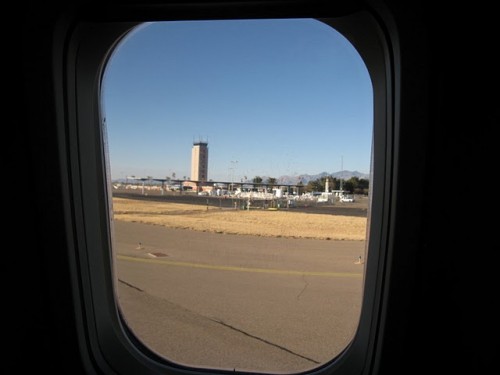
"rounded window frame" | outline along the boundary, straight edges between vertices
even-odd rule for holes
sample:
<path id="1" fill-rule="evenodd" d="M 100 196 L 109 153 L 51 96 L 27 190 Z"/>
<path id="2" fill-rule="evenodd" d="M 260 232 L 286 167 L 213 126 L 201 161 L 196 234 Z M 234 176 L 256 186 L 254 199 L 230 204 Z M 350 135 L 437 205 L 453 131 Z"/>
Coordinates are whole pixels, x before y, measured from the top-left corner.
<path id="1" fill-rule="evenodd" d="M 204 373 L 203 370 L 177 366 L 157 356 L 135 340 L 121 318 L 114 292 L 113 258 L 111 248 L 112 218 L 110 214 L 110 184 L 106 156 L 106 139 L 103 133 L 100 93 L 104 68 L 113 50 L 127 33 L 145 22 L 165 20 L 184 20 L 184 15 L 162 17 L 148 9 L 131 21 L 132 15 L 127 12 L 102 20 L 69 17 L 56 32 L 55 68 L 56 100 L 63 186 L 66 220 L 68 227 L 68 252 L 70 261 L 81 351 L 88 369 L 92 372 L 104 371 L 122 374 L 189 373 Z M 349 14 L 331 18 L 304 17 L 317 19 L 329 25 L 346 37 L 360 53 L 369 71 L 374 91 L 374 123 L 372 164 L 370 180 L 370 206 L 362 308 L 358 329 L 350 345 L 339 355 L 326 364 L 308 373 L 366 374 L 376 365 L 375 357 L 384 323 L 384 296 L 388 287 L 384 281 L 390 273 L 391 241 L 394 226 L 390 219 L 394 204 L 397 157 L 393 144 L 398 133 L 397 102 L 399 82 L 397 34 L 390 30 L 390 17 L 379 10 L 366 8 Z M 247 18 L 268 18 L 263 14 Z M 205 371 L 219 373 L 223 371 L 208 369 Z"/>

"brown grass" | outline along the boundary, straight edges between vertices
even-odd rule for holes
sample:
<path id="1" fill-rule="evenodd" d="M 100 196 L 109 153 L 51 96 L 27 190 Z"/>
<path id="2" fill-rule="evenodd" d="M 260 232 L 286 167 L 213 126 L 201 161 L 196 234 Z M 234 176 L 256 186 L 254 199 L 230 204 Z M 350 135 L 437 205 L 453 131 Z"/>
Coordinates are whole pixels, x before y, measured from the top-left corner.
<path id="1" fill-rule="evenodd" d="M 121 198 L 113 198 L 113 211 L 115 220 L 153 224 L 173 228 L 178 228 L 217 233 L 254 235 L 259 236 L 297 238 L 309 238 L 331 240 L 365 240 L 367 219 L 362 217 L 299 213 L 280 210 L 275 211 L 263 210 L 245 210 L 223 209 L 198 205 L 132 200 Z"/>

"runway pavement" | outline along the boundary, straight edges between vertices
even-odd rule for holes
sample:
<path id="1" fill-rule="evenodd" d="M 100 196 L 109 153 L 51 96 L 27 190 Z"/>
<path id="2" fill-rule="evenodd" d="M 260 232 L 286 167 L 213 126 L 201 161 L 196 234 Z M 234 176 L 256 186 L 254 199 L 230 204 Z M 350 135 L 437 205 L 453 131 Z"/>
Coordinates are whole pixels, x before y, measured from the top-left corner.
<path id="1" fill-rule="evenodd" d="M 241 207 L 245 204 L 246 200 L 233 197 L 201 196 L 191 193 L 184 193 L 172 192 L 162 193 L 158 191 L 151 191 L 143 194 L 140 189 L 134 190 L 123 190 L 113 190 L 113 197 L 143 200 L 160 201 L 176 203 L 197 204 L 206 206 L 230 208 L 234 208 L 236 202 L 236 207 Z M 364 196 L 358 196 L 356 201 L 352 203 L 345 203 L 337 201 L 333 203 L 324 203 L 313 201 L 295 201 L 295 206 L 287 208 L 283 205 L 281 209 L 286 209 L 295 212 L 301 212 L 311 214 L 319 214 L 340 215 L 362 217 L 366 217 L 368 212 L 368 197 Z M 261 207 L 265 204 L 269 204 L 271 201 L 257 200 L 252 203 L 253 207 Z"/>
<path id="2" fill-rule="evenodd" d="M 360 311 L 364 268 L 357 261 L 359 256 L 364 254 L 364 241 L 337 241 L 271 238 L 198 232 L 166 228 L 153 225 L 115 221 L 114 249 L 119 305 L 128 324 L 141 341 L 153 351 L 174 362 L 189 366 L 260 372 L 295 372 L 306 371 L 325 363 L 341 352 L 354 336 Z"/>

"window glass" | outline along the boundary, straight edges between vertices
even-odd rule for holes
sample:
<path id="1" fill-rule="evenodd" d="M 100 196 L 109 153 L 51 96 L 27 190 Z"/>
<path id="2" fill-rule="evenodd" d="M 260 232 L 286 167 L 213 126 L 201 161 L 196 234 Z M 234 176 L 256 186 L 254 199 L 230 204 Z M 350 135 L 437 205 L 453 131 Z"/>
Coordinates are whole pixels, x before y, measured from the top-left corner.
<path id="1" fill-rule="evenodd" d="M 121 41 L 106 66 L 102 95 L 112 187 L 113 252 L 116 281 L 115 292 L 124 320 L 134 334 L 146 347 L 168 360 L 185 366 L 260 372 L 294 373 L 309 370 L 332 360 L 346 348 L 356 333 L 362 303 L 367 221 L 369 213 L 370 166 L 373 124 L 373 92 L 368 70 L 356 50 L 341 34 L 319 20 L 307 19 L 190 21 L 148 23 L 137 28 Z"/>

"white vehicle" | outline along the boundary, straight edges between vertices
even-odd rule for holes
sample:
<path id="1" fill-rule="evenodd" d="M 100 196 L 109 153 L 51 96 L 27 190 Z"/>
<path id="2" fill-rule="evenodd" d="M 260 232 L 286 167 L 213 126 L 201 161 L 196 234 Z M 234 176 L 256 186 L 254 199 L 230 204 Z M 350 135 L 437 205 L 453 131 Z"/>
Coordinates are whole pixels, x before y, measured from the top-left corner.
<path id="1" fill-rule="evenodd" d="M 348 195 L 344 195 L 340 198 L 340 202 L 354 202 L 355 200 L 354 201 L 354 196 L 349 194 Z"/>

